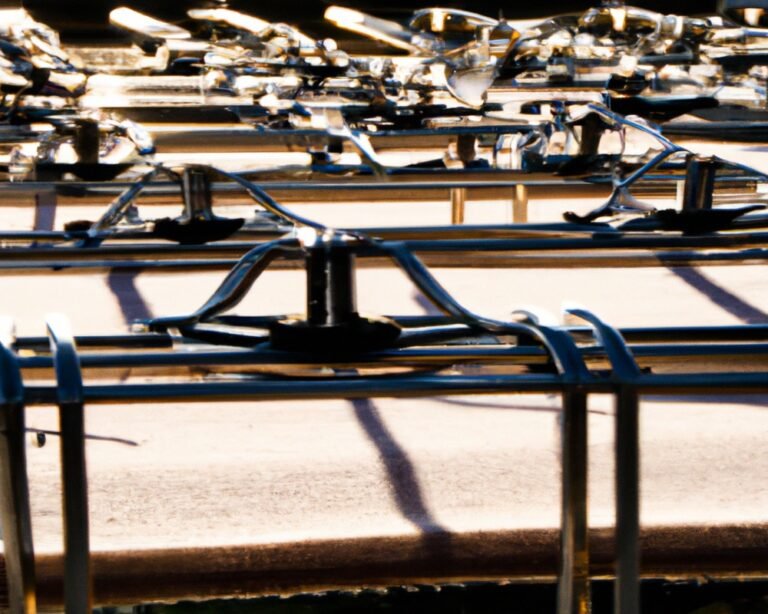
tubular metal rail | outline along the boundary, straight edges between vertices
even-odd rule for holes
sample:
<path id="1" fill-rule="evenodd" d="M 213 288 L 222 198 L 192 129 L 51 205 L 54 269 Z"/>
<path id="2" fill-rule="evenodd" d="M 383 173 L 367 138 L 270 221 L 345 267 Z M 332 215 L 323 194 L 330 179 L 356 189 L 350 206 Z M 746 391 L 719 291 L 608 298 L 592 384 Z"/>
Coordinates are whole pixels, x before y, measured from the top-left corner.
<path id="1" fill-rule="evenodd" d="M 558 614 L 582 614 L 590 609 L 590 567 L 587 507 L 587 400 L 591 394 L 613 394 L 616 408 L 616 491 L 615 612 L 639 613 L 639 456 L 638 415 L 640 394 L 722 392 L 748 394 L 768 391 L 768 326 L 615 329 L 587 310 L 572 308 L 567 313 L 581 325 L 545 326 L 531 312 L 518 312 L 518 321 L 504 322 L 476 315 L 457 302 L 436 280 L 407 244 L 306 228 L 297 237 L 257 246 L 239 261 L 208 301 L 193 314 L 146 321 L 144 332 L 126 335 L 74 338 L 62 317 L 48 319 L 48 338 L 14 338 L 6 321 L 0 349 L 2 520 L 11 610 L 14 614 L 35 612 L 35 569 L 24 441 L 25 408 L 42 404 L 57 404 L 61 421 L 66 614 L 86 614 L 93 604 L 89 559 L 88 506 L 83 423 L 85 405 L 213 400 L 219 401 L 407 397 L 446 395 L 558 393 L 562 398 L 562 506 Z M 393 261 L 443 315 L 377 318 L 364 318 L 357 313 L 354 287 L 355 261 L 379 256 Z M 288 257 L 303 259 L 307 278 L 306 315 L 253 317 L 228 315 L 272 262 Z M 115 367 L 142 369 L 141 382 L 110 382 Z M 200 373 L 215 373 L 215 378 L 199 378 Z M 665 373 L 653 372 L 663 363 Z"/>
<path id="2" fill-rule="evenodd" d="M 666 148 L 625 178 L 602 178 L 614 185 L 608 199 L 584 216 L 566 213 L 567 222 L 553 223 L 411 228 L 399 227 L 366 229 L 366 234 L 383 240 L 403 240 L 410 251 L 421 254 L 430 266 L 453 266 L 459 262 L 453 255 L 462 253 L 461 265 L 479 267 L 594 267 L 756 263 L 765 262 L 768 216 L 758 211 L 765 206 L 751 195 L 738 195 L 732 206 L 715 206 L 715 186 L 724 180 L 745 184 L 765 179 L 761 173 L 738 165 L 692 154 L 663 141 Z M 256 182 L 243 175 L 203 166 L 185 166 L 180 172 L 157 165 L 135 182 L 123 187 L 98 220 L 55 231 L 12 231 L 0 233 L 5 244 L 0 250 L 0 272 L 6 274 L 47 270 L 64 271 L 105 268 L 164 270 L 230 269 L 255 241 L 269 241 L 292 236 L 303 228 L 330 231 L 326 226 L 293 212 L 269 194 L 276 184 Z M 361 188 L 386 192 L 392 188 L 443 189 L 461 193 L 460 203 L 452 197 L 454 208 L 463 209 L 467 186 L 519 188 L 527 186 L 526 172 L 509 181 L 494 178 L 495 171 L 470 182 L 460 172 L 454 181 L 431 182 L 428 177 L 418 182 L 332 183 L 340 190 Z M 136 198 L 155 187 L 154 182 L 164 174 L 171 179 L 171 188 L 181 192 L 183 209 L 181 217 L 147 222 L 136 218 Z M 261 209 L 254 221 L 220 217 L 213 212 L 214 177 L 226 179 Z M 637 202 L 628 190 L 642 179 L 652 184 L 682 184 L 681 209 L 659 210 Z M 672 170 L 656 168 L 672 155 L 685 154 L 685 162 Z M 609 224 L 597 220 L 626 213 L 631 218 Z M 316 183 L 281 185 L 299 191 Z M 36 189 L 10 184 L 8 190 Z M 382 259 L 368 258 L 364 262 L 375 265 Z M 99 190 L 121 189 L 108 184 Z M 724 176 L 717 171 L 725 167 L 730 171 Z M 610 111 L 597 109 L 611 119 Z M 454 223 L 464 217 L 454 213 Z M 292 266 L 288 257 L 282 265 Z"/>
<path id="3" fill-rule="evenodd" d="M 699 211 L 699 216 L 719 216 L 730 221 L 762 206 L 762 197 L 755 192 L 757 184 L 765 182 L 765 174 L 740 164 L 699 156 L 669 141 L 649 126 L 618 115 L 599 104 L 587 104 L 567 116 L 537 128 L 539 135 L 526 145 L 503 143 L 507 132 L 531 130 L 529 125 L 485 126 L 464 131 L 441 129 L 423 132 L 442 138 L 452 135 L 457 139 L 457 167 L 446 168 L 441 158 L 423 166 L 385 167 L 362 135 L 346 128 L 343 138 L 354 144 L 364 163 L 341 166 L 323 159 L 308 166 L 280 167 L 234 173 L 203 165 L 183 165 L 180 170 L 153 162 L 114 169 L 109 164 L 80 165 L 91 174 L 132 170 L 140 175 L 134 182 L 112 181 L 19 181 L 0 184 L 1 201 L 18 205 L 20 197 L 31 197 L 51 208 L 59 204 L 91 204 L 109 195 L 115 197 L 96 221 L 77 223 L 61 231 L 1 232 L 0 237 L 7 242 L 44 241 L 52 244 L 78 240 L 82 246 L 93 246 L 110 239 L 141 240 L 164 239 L 186 244 L 215 242 L 229 237 L 258 239 L 270 231 L 278 232 L 293 224 L 314 225 L 279 206 L 274 194 L 307 200 L 341 194 L 366 200 L 401 198 L 412 201 L 437 192 L 450 196 L 452 223 L 463 224 L 469 189 L 485 198 L 511 199 L 514 220 L 525 223 L 529 188 L 576 190 L 609 198 L 586 215 L 567 214 L 566 220 L 579 224 L 622 213 L 651 214 L 655 208 L 638 200 L 644 190 L 667 196 L 677 194 L 684 210 Z M 600 153 L 599 142 L 606 130 L 618 133 L 623 141 L 628 130 L 656 141 L 644 156 L 636 157 Z M 215 201 L 231 204 L 255 203 L 274 217 L 258 215 L 252 220 L 221 218 L 214 213 Z M 541 149 L 551 131 L 573 140 L 581 128 L 591 136 L 581 139 L 578 153 L 551 156 Z M 143 220 L 138 215 L 136 205 L 177 203 L 180 194 L 183 207 L 181 216 L 173 219 Z M 310 139 L 299 130 L 276 130 L 271 138 L 279 144 Z M 475 160 L 477 138 L 490 137 L 493 162 Z M 508 168 L 498 160 L 505 155 L 526 158 L 515 168 Z M 749 206 L 710 214 L 700 213 L 721 204 Z M 313 137 L 326 143 L 337 133 L 317 130 Z M 411 145 L 418 133 L 396 132 Z M 78 165 L 62 165 L 68 172 Z"/>

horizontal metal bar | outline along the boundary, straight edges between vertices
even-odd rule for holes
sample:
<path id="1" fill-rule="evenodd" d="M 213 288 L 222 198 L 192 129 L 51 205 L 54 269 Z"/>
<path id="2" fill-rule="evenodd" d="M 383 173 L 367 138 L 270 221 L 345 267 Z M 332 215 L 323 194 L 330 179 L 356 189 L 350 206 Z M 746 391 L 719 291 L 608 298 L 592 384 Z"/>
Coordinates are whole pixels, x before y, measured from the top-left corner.
<path id="1" fill-rule="evenodd" d="M 751 325 L 654 327 L 624 327 L 618 331 L 629 343 L 641 344 L 690 342 L 694 343 L 755 342 L 768 340 L 768 324 L 755 324 Z M 136 334 L 118 335 L 84 335 L 75 337 L 75 343 L 79 348 L 124 349 L 171 348 L 174 343 L 174 336 L 162 333 Z M 408 329 L 448 325 L 455 325 L 455 321 L 446 315 L 431 315 L 401 316 L 385 316 Z M 274 320 L 285 319 L 287 315 L 249 317 L 235 316 L 226 316 L 219 320 L 236 322 L 256 327 L 266 327 Z M 35 349 L 45 352 L 48 347 L 48 337 L 18 337 L 13 346 L 19 349 Z M 564 328 L 579 341 L 592 341 L 594 337 L 592 328 L 585 326 L 571 326 Z M 188 344 L 187 347 L 195 347 L 197 344 Z M 635 348 L 638 352 L 643 349 Z"/>
<path id="2" fill-rule="evenodd" d="M 282 366 L 309 367 L 321 365 L 367 368 L 386 366 L 448 366 L 456 364 L 487 364 L 538 365 L 548 363 L 548 355 L 543 349 L 529 346 L 444 346 L 437 348 L 414 348 L 357 354 L 353 358 L 335 355 L 283 352 L 267 350 L 205 350 L 195 351 L 190 348 L 182 351 L 129 353 L 118 351 L 80 354 L 83 369 L 151 369 L 155 367 L 172 367 L 181 369 L 186 367 L 269 366 Z M 675 344 L 630 346 L 630 352 L 645 366 L 675 363 L 693 365 L 718 361 L 724 363 L 724 371 L 732 364 L 747 361 L 752 363 L 752 370 L 757 370 L 768 356 L 768 343 L 734 344 L 702 344 Z M 49 369 L 54 365 L 49 355 L 20 356 L 17 361 L 23 370 Z M 608 358 L 602 347 L 584 347 L 579 349 L 586 361 L 604 361 Z"/>
<path id="3" fill-rule="evenodd" d="M 663 266 L 702 264 L 760 263 L 768 259 L 768 232 L 733 233 L 696 237 L 669 235 L 631 235 L 610 230 L 605 233 L 597 231 L 590 238 L 579 231 L 576 237 L 493 238 L 413 239 L 404 242 L 409 251 L 421 254 L 426 265 L 437 267 L 533 268 L 564 267 Z M 74 271 L 82 269 L 212 270 L 233 268 L 240 256 L 253 247 L 253 243 L 225 242 L 220 244 L 193 246 L 136 244 L 106 245 L 95 248 L 63 247 L 10 247 L 0 250 L 0 272 L 7 274 L 29 273 L 37 270 Z M 381 250 L 362 243 L 351 247 L 358 256 L 366 259 L 360 263 L 365 266 L 392 266 L 388 257 L 381 258 Z M 279 267 L 293 267 L 286 260 L 291 258 L 301 263 L 301 254 L 287 255 L 274 263 Z M 438 237 L 452 234 L 441 229 L 436 232 Z M 729 251 L 722 250 L 737 247 L 748 249 Z M 386 233 L 389 237 L 398 236 L 395 231 Z M 457 253 L 463 254 L 460 260 L 452 256 Z"/>
<path id="4" fill-rule="evenodd" d="M 281 151 L 296 151 L 296 147 L 327 143 L 333 139 L 325 130 L 297 130 L 261 131 L 249 126 L 225 126 L 227 127 L 171 124 L 151 126 L 150 130 L 156 147 L 160 153 L 181 152 L 207 152 L 216 151 L 233 152 L 274 151 L 282 145 Z M 531 132 L 537 128 L 530 124 L 484 124 L 427 129 L 383 130 L 374 132 L 360 131 L 370 139 L 375 151 L 406 148 L 412 150 L 420 150 L 448 144 L 458 136 L 465 135 L 495 137 L 505 134 L 515 134 Z"/>
<path id="5" fill-rule="evenodd" d="M 372 191 L 413 190 L 444 190 L 461 187 L 468 188 L 514 187 L 520 185 L 550 187 L 566 186 L 570 188 L 578 186 L 588 187 L 593 183 L 610 183 L 609 178 L 586 181 L 582 178 L 556 178 L 546 173 L 526 173 L 518 171 L 489 170 L 483 173 L 443 170 L 419 174 L 422 178 L 409 177 L 401 175 L 387 177 L 386 182 L 376 177 L 348 177 L 343 180 L 302 180 L 298 177 L 284 180 L 260 180 L 257 176 L 250 179 L 267 191 L 298 191 L 321 190 L 337 191 L 358 190 Z M 54 191 L 63 195 L 83 197 L 87 195 L 114 196 L 131 187 L 132 182 L 119 181 L 109 182 L 89 182 L 67 181 L 31 182 L 0 183 L 0 203 L 6 195 L 20 195 Z M 168 195 L 180 195 L 179 184 L 165 181 L 156 181 L 142 191 L 145 196 Z M 211 189 L 214 194 L 226 194 L 243 192 L 241 188 L 230 182 L 212 182 Z M 682 179 L 682 175 L 673 180 Z"/>
<path id="6" fill-rule="evenodd" d="M 403 240 L 410 251 L 422 254 L 463 252 L 469 255 L 478 252 L 510 252 L 515 253 L 537 251 L 684 249 L 694 250 L 724 248 L 768 247 L 768 232 L 735 232 L 697 236 L 682 236 L 676 233 L 657 234 L 645 233 L 641 234 L 623 233 L 607 227 L 604 231 L 598 227 L 588 233 L 585 228 L 578 228 L 571 234 L 567 225 L 552 226 L 551 230 L 544 229 L 538 233 L 535 227 L 528 230 L 521 226 L 511 227 L 507 230 L 509 237 L 495 236 L 505 233 L 502 227 L 491 229 L 486 233 L 482 227 L 469 228 L 464 236 L 460 229 L 452 231 L 444 228 L 412 230 L 395 228 L 387 229 L 362 229 L 367 235 L 388 240 Z M 96 256 L 101 258 L 114 257 L 173 258 L 199 256 L 223 257 L 242 254 L 253 248 L 253 241 L 229 241 L 193 246 L 171 244 L 104 244 L 98 247 L 7 247 L 0 249 L 0 261 L 62 260 Z M 366 247 L 349 245 L 359 257 L 375 256 L 381 252 Z M 300 260 L 298 253 L 294 258 Z"/>
<path id="7" fill-rule="evenodd" d="M 344 378 L 302 380 L 293 378 L 265 379 L 241 382 L 202 382 L 151 384 L 86 385 L 84 389 L 85 402 L 91 404 L 108 403 L 179 402 L 251 400 L 256 401 L 282 400 L 362 398 L 399 398 L 453 395 L 550 393 L 561 392 L 572 383 L 565 376 L 532 374 L 528 375 L 442 376 L 438 375 L 421 375 Z M 768 392 L 768 372 L 727 374 L 714 373 L 698 374 L 644 375 L 637 379 L 637 389 L 642 394 L 670 393 L 683 394 L 707 392 L 729 394 L 762 394 Z M 56 386 L 28 386 L 25 390 L 25 402 L 32 405 L 56 403 Z M 589 393 L 610 393 L 616 385 L 608 380 L 595 380 L 579 383 L 580 388 Z"/>
<path id="8" fill-rule="evenodd" d="M 97 347 L 101 349 L 113 347 L 123 349 L 171 348 L 173 344 L 173 340 L 169 335 L 156 333 L 138 334 L 127 335 L 79 336 L 75 337 L 76 346 L 81 348 Z M 49 347 L 49 341 L 47 337 L 22 337 L 15 340 L 14 347 L 20 350 L 31 350 L 46 351 Z"/>
<path id="9" fill-rule="evenodd" d="M 594 224 L 582 225 L 559 222 L 524 224 L 441 226 L 415 227 L 371 227 L 356 229 L 375 237 L 388 240 L 447 239 L 514 239 L 521 238 L 588 237 L 594 234 L 622 236 L 619 231 L 606 224 Z M 294 230 L 292 225 L 256 226 L 248 223 L 227 240 L 205 245 L 179 245 L 171 243 L 141 243 L 141 241 L 157 241 L 156 236 L 151 231 L 122 229 L 106 236 L 99 250 L 125 250 L 127 254 L 142 251 L 149 253 L 187 254 L 206 253 L 217 250 L 232 251 L 247 250 L 251 248 L 254 241 L 276 240 Z M 19 257 L 24 257 L 24 250 L 29 250 L 30 258 L 37 254 L 44 255 L 56 247 L 74 247 L 77 241 L 89 238 L 87 232 L 30 230 L 15 231 L 0 231 L 0 240 L 7 243 L 2 253 L 13 254 L 18 250 Z M 28 242 L 33 242 L 43 247 L 24 245 Z"/>
<path id="10" fill-rule="evenodd" d="M 663 266 L 698 266 L 763 265 L 768 258 L 768 249 L 728 252 L 704 253 L 692 252 L 670 252 L 639 254 L 565 254 L 517 256 L 502 254 L 478 254 L 462 257 L 459 261 L 449 253 L 428 255 L 421 258 L 425 265 L 431 268 L 486 268 L 490 269 L 525 268 L 541 269 L 584 268 L 619 268 L 628 267 L 641 268 Z M 237 264 L 237 259 L 185 260 L 133 260 L 129 261 L 100 259 L 92 261 L 48 261 L 0 263 L 0 275 L 27 275 L 33 273 L 75 274 L 81 271 L 102 272 L 113 270 L 168 271 L 180 272 L 193 271 L 227 271 Z M 360 262 L 359 268 L 391 267 L 391 263 L 385 258 L 371 258 Z M 298 261 L 277 261 L 272 268 L 277 269 L 291 269 L 304 268 Z"/>
<path id="11" fill-rule="evenodd" d="M 388 175 L 385 180 L 372 175 L 362 175 L 346 177 L 342 180 L 324 179 L 306 179 L 290 176 L 283 180 L 261 179 L 259 171 L 239 173 L 257 184 L 266 191 L 325 191 L 342 192 L 346 191 L 447 190 L 454 188 L 478 189 L 483 188 L 513 188 L 519 185 L 531 187 L 552 188 L 566 187 L 570 190 L 594 190 L 595 186 L 611 186 L 611 175 L 588 174 L 569 176 L 559 176 L 544 172 L 531 172 L 519 170 L 491 169 L 476 171 L 441 169 L 422 170 L 406 168 L 394 174 Z M 28 182 L 0 183 L 0 204 L 6 196 L 19 196 L 55 191 L 58 195 L 82 198 L 89 195 L 116 196 L 132 186 L 133 182 L 120 181 L 98 182 L 64 181 Z M 657 183 L 667 183 L 671 186 L 684 179 L 684 168 L 679 172 L 647 173 L 637 187 L 641 189 Z M 155 181 L 141 192 L 146 197 L 181 194 L 178 183 L 166 181 Z M 753 184 L 762 180 L 762 176 L 745 174 L 736 176 L 718 175 L 716 184 Z M 213 182 L 211 186 L 212 194 L 219 195 L 240 193 L 242 189 L 232 182 Z M 275 175 L 274 168 L 269 174 Z"/>

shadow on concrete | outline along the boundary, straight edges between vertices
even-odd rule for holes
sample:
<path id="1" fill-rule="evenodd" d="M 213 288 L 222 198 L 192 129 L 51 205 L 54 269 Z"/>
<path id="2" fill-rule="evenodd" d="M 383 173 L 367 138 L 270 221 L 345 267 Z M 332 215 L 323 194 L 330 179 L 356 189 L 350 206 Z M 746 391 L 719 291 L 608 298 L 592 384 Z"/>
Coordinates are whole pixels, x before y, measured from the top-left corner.
<path id="1" fill-rule="evenodd" d="M 107 284 L 110 290 L 117 300 L 123 315 L 126 324 L 130 324 L 137 320 L 144 320 L 152 318 L 152 313 L 136 286 L 135 280 L 140 271 L 130 270 L 112 269 L 109 274 L 107 280 Z"/>
<path id="2" fill-rule="evenodd" d="M 414 466 L 407 453 L 398 443 L 383 421 L 378 410 L 370 399 L 356 399 L 350 401 L 356 417 L 365 433 L 376 448 L 388 478 L 395 503 L 403 516 L 423 533 L 423 543 L 425 552 L 429 557 L 440 561 L 441 565 L 449 565 L 451 558 L 451 536 L 446 528 L 437 522 L 427 504 Z"/>
<path id="3" fill-rule="evenodd" d="M 708 298 L 713 303 L 719 306 L 735 317 L 747 324 L 761 324 L 768 323 L 768 314 L 709 279 L 704 273 L 694 268 L 670 268 L 669 270 L 679 278 Z"/>

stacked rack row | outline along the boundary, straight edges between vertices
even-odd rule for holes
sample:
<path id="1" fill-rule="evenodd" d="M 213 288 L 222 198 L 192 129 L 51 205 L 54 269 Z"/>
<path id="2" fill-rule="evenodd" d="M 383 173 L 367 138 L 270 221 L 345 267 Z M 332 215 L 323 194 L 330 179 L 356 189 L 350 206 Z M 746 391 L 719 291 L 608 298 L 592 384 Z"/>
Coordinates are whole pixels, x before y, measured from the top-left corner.
<path id="1" fill-rule="evenodd" d="M 492 269 L 619 269 L 650 268 L 753 265 L 759 279 L 768 256 L 767 166 L 745 142 L 762 143 L 768 131 L 768 30 L 760 1 L 746 3 L 725 2 L 720 16 L 664 15 L 614 2 L 581 13 L 522 23 L 442 7 L 416 11 L 404 25 L 340 6 L 327 8 L 326 17 L 334 26 L 372 39 L 381 52 L 365 56 L 346 52 L 332 39 L 317 40 L 298 28 L 218 5 L 191 9 L 184 23 L 167 23 L 123 6 L 109 16 L 131 45 L 63 45 L 55 32 L 20 9 L 0 14 L 0 85 L 4 93 L 0 139 L 0 274 L 5 276 L 131 274 L 222 273 L 219 287 L 199 309 L 183 316 L 130 318 L 130 332 L 75 336 L 61 316 L 48 319 L 48 338 L 17 335 L 9 319 L 0 338 L 0 481 L 8 604 L 12 613 L 35 613 L 39 603 L 79 614 L 105 602 L 92 578 L 84 407 L 113 403 L 158 404 L 178 402 L 555 394 L 561 398 L 561 503 L 558 614 L 582 614 L 590 609 L 587 411 L 589 395 L 611 394 L 615 409 L 615 550 L 609 575 L 616 577 L 615 612 L 640 612 L 640 395 L 764 395 L 768 390 L 768 330 L 764 323 L 706 325 L 664 321 L 650 327 L 613 326 L 583 307 L 568 307 L 564 324 L 531 309 L 515 311 L 506 319 L 476 314 L 438 280 L 437 269 L 473 269 L 493 283 Z M 35 563 L 25 409 L 56 404 L 60 418 L 63 544 L 63 595 L 41 594 L 41 566 Z M 356 285 L 359 269 L 399 269 L 428 307 L 428 315 L 360 314 Z M 304 270 L 305 301 L 295 316 L 273 311 L 268 297 L 260 296 L 258 313 L 233 313 L 266 270 Z M 420 571 L 436 583 L 452 581 L 454 572 Z M 141 586 L 131 598 L 138 603 L 159 593 Z M 43 565 L 43 586 L 60 578 Z M 478 563 L 477 577 L 506 575 L 486 570 Z M 291 590 L 315 589 L 298 578 Z M 654 288 L 643 291 L 653 305 Z M 759 564 L 749 573 L 768 574 Z"/>

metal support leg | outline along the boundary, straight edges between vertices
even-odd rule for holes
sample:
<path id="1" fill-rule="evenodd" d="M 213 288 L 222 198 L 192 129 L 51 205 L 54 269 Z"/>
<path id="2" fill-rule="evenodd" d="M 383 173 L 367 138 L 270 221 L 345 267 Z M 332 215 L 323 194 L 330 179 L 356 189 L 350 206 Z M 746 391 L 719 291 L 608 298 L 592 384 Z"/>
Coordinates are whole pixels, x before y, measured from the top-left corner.
<path id="1" fill-rule="evenodd" d="M 590 602 L 587 495 L 588 460 L 587 447 L 587 394 L 580 392 L 566 392 L 563 396 L 564 409 L 562 431 L 562 503 L 560 571 L 558 591 L 558 614 L 588 614 L 591 610 Z"/>
<path id="2" fill-rule="evenodd" d="M 616 577 L 614 603 L 614 614 L 639 614 L 639 564 L 640 560 L 639 539 L 639 398 L 635 388 L 623 385 L 616 394 L 615 459 L 616 519 Z"/>
<path id="3" fill-rule="evenodd" d="M 97 120 L 82 118 L 75 121 L 76 125 L 73 145 L 78 158 L 78 162 L 84 164 L 99 164 L 100 145 L 101 141 L 99 124 Z"/>
<path id="4" fill-rule="evenodd" d="M 85 443 L 83 384 L 79 360 L 68 321 L 63 316 L 49 316 L 47 320 L 48 330 L 57 380 L 60 422 L 65 562 L 64 579 L 65 614 L 90 614 L 92 610 L 92 582 L 90 568 L 89 529 Z"/>
<path id="5" fill-rule="evenodd" d="M 639 461 L 639 396 L 634 382 L 641 375 L 641 371 L 621 334 L 617 330 L 603 322 L 595 315 L 583 309 L 570 309 L 570 314 L 589 323 L 594 329 L 597 340 L 606 352 L 612 367 L 612 376 L 616 383 L 615 465 L 616 527 L 616 574 L 614 608 L 615 614 L 640 614 L 639 572 L 640 553 L 639 542 Z"/>
<path id="6" fill-rule="evenodd" d="M 688 159 L 682 209 L 687 211 L 704 210 L 712 210 L 715 179 L 718 164 L 716 158 L 691 154 Z"/>
<path id="7" fill-rule="evenodd" d="M 512 221 L 515 223 L 528 223 L 528 191 L 527 186 L 519 184 L 515 186 L 515 189 L 512 204 Z"/>
<path id="8" fill-rule="evenodd" d="M 536 330 L 548 351 L 558 373 L 564 377 L 562 433 L 562 495 L 561 540 L 557 614 L 589 614 L 591 610 L 588 535 L 588 449 L 587 394 L 581 386 L 593 377 L 588 369 L 583 357 L 572 337 L 566 331 L 535 325 L 532 329 Z"/>
<path id="9" fill-rule="evenodd" d="M 37 611 L 35 589 L 35 567 L 27 470 L 25 436 L 25 413 L 23 383 L 16 358 L 11 350 L 12 324 L 6 320 L 0 323 L 0 404 L 0 516 L 8 589 L 9 610 L 11 614 L 33 614 Z"/>
<path id="10" fill-rule="evenodd" d="M 182 193 L 184 204 L 184 212 L 183 219 L 187 221 L 196 220 L 209 220 L 214 218 L 212 207 L 212 198 L 211 183 L 208 171 L 200 167 L 188 167 L 184 169 L 182 176 Z"/>
<path id="11" fill-rule="evenodd" d="M 451 188 L 450 193 L 452 220 L 452 224 L 456 225 L 465 223 L 465 210 L 467 194 L 467 188 Z"/>
<path id="12" fill-rule="evenodd" d="M 686 182 L 683 180 L 679 181 L 675 181 L 675 201 L 676 207 L 682 209 L 685 201 L 685 196 Z"/>

